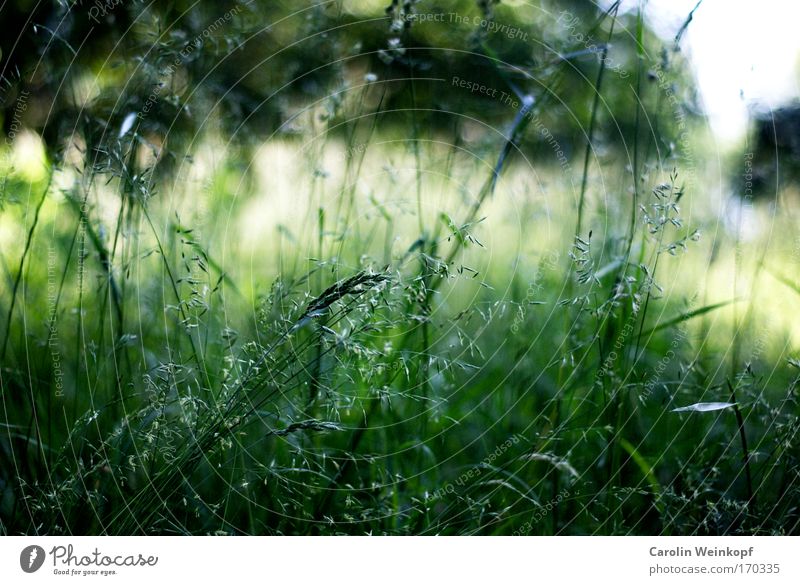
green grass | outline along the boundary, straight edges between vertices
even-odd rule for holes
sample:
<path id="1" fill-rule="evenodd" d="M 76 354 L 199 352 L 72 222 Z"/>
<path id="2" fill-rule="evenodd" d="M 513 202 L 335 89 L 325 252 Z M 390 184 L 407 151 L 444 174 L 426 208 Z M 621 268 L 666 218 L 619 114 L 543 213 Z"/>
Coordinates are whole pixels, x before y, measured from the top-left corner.
<path id="1" fill-rule="evenodd" d="M 452 135 L 443 135 L 424 123 L 428 103 L 419 103 L 414 79 L 396 83 L 414 99 L 413 115 L 383 111 L 387 87 L 381 80 L 337 99 L 337 116 L 320 116 L 330 104 L 313 105 L 295 119 L 298 137 L 269 136 L 246 168 L 235 146 L 204 133 L 172 174 L 158 174 L 136 129 L 78 171 L 62 160 L 49 161 L 37 178 L 6 169 L 11 196 L 0 214 L 2 349 L 0 356 L 0 533 L 24 534 L 796 534 L 799 529 L 796 326 L 781 315 L 799 307 L 791 253 L 773 233 L 742 245 L 737 231 L 722 228 L 700 171 L 687 186 L 680 157 L 662 152 L 658 130 L 640 127 L 663 99 L 639 66 L 635 137 L 630 155 L 600 156 L 595 143 L 612 128 L 603 96 L 605 59 L 587 82 L 596 91 L 586 111 L 587 134 L 570 147 L 583 165 L 566 171 L 552 155 L 529 157 L 520 140 L 533 132 L 529 117 L 513 116 L 476 138 L 473 123 L 454 113 Z M 539 112 L 557 106 L 546 90 L 558 87 L 563 71 L 555 67 L 532 102 Z M 787 215 L 769 217 L 771 230 L 796 237 L 792 203 L 783 201 Z M 736 406 L 694 412 L 674 409 L 714 401 Z"/>

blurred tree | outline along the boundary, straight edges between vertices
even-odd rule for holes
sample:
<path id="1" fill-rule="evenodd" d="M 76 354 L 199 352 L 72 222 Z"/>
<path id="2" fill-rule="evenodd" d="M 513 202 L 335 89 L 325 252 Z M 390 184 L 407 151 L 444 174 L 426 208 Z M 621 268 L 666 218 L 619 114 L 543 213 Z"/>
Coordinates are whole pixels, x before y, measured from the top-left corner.
<path id="1" fill-rule="evenodd" d="M 584 144 L 600 61 L 605 68 L 600 113 L 606 133 L 595 136 L 598 146 L 621 147 L 634 137 L 638 98 L 654 107 L 648 124 L 655 146 L 668 152 L 678 140 L 674 124 L 659 119 L 677 116 L 664 97 L 664 84 L 684 80 L 682 68 L 673 69 L 667 81 L 659 81 L 651 68 L 669 69 L 674 55 L 646 26 L 638 30 L 636 14 L 616 15 L 616 4 L 606 13 L 592 3 L 564 0 L 546 3 L 500 2 L 496 0 L 457 0 L 442 2 L 386 0 L 359 2 L 344 0 L 320 3 L 259 0 L 244 3 L 178 0 L 161 3 L 132 0 L 59 1 L 39 2 L 19 0 L 5 3 L 0 14 L 7 34 L 2 38 L 2 112 L 6 133 L 14 122 L 19 92 L 28 92 L 27 108 L 17 122 L 42 134 L 50 156 L 57 161 L 69 142 L 76 142 L 102 166 L 115 164 L 103 159 L 127 123 L 134 122 L 137 140 L 157 154 L 157 172 L 170 172 L 198 131 L 211 127 L 243 144 L 256 144 L 276 132 L 294 132 L 293 118 L 304 108 L 324 98 L 328 120 L 345 121 L 340 106 L 366 78 L 378 82 L 370 93 L 386 112 L 381 123 L 407 127 L 412 106 L 423 106 L 412 114 L 417 127 L 439 132 L 457 132 L 466 115 L 505 129 L 530 94 L 536 99 L 531 115 L 564 145 L 566 157 Z M 527 148 L 550 149 L 541 132 L 529 129 L 524 142 Z M 453 86 L 454 78 L 491 89 L 483 92 Z"/>
<path id="2" fill-rule="evenodd" d="M 800 104 L 793 104 L 773 111 L 756 113 L 753 119 L 751 145 L 747 147 L 744 156 L 745 165 L 736 164 L 736 175 L 733 180 L 734 193 L 742 197 L 751 198 L 755 200 L 773 198 L 783 189 L 790 186 L 800 187 Z"/>

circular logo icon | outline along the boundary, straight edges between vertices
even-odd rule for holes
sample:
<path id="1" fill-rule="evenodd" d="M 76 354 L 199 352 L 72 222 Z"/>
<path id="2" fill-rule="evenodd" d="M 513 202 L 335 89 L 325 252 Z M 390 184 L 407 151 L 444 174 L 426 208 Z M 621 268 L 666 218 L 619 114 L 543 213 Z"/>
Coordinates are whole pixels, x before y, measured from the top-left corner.
<path id="1" fill-rule="evenodd" d="M 23 549 L 20 555 L 20 565 L 23 571 L 27 573 L 33 573 L 40 569 L 45 560 L 45 552 L 43 548 L 37 545 L 30 545 Z"/>

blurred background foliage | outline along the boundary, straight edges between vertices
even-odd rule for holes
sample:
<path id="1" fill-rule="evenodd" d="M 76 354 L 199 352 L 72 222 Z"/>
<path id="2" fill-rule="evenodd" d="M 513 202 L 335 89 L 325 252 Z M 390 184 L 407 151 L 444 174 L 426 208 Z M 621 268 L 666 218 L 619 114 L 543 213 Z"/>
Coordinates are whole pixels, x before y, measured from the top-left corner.
<path id="1" fill-rule="evenodd" d="M 537 95 L 534 113 L 574 159 L 589 122 L 598 61 L 610 47 L 602 89 L 604 102 L 597 125 L 598 152 L 613 151 L 619 144 L 632 142 L 636 94 L 630 90 L 640 67 L 648 69 L 645 83 L 658 83 L 652 67 L 656 62 L 666 70 L 689 120 L 696 112 L 693 93 L 680 58 L 631 13 L 622 14 L 613 27 L 598 5 L 581 1 L 550 2 L 539 7 L 522 3 L 464 0 L 445 2 L 336 1 L 299 3 L 267 0 L 238 3 L 201 1 L 140 2 L 24 2 L 7 2 L 2 13 L 4 29 L 21 33 L 4 35 L 0 43 L 3 53 L 3 126 L 9 131 L 19 91 L 31 94 L 21 123 L 42 135 L 50 158 L 58 161 L 73 140 L 87 153 L 109 151 L 127 115 L 135 113 L 143 143 L 159 152 L 158 172 L 170 170 L 188 151 L 188 145 L 203 129 L 220 132 L 245 149 L 276 135 L 297 133 L 296 118 L 305 108 L 314 107 L 344 133 L 348 128 L 340 117 L 341 103 L 372 74 L 382 83 L 362 96 L 370 104 L 380 104 L 380 127 L 416 125 L 427 134 L 497 137 L 485 127 L 510 122 L 521 107 L 521 96 Z M 667 103 L 654 104 L 650 128 L 657 133 L 657 148 L 676 151 L 675 115 Z M 452 77 L 485 85 L 496 97 L 464 89 L 452 92 Z M 550 148 L 537 132 L 528 132 L 521 143 L 528 153 Z M 518 106 L 497 98 L 503 92 L 513 97 Z"/>

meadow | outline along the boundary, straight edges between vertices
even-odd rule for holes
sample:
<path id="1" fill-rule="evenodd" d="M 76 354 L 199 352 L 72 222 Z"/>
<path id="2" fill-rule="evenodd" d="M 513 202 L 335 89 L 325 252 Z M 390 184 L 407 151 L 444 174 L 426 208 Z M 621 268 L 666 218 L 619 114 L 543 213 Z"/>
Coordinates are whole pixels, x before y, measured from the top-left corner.
<path id="1" fill-rule="evenodd" d="M 647 40 L 640 15 L 617 21 L 615 6 L 599 14 L 595 35 L 627 31 L 634 51 L 619 57 L 576 38 L 586 20 L 560 16 L 562 40 L 583 62 L 588 99 L 570 108 L 567 77 L 574 64 L 564 53 L 532 72 L 503 59 L 485 42 L 478 56 L 493 76 L 438 68 L 391 77 L 347 56 L 335 85 L 304 101 L 289 99 L 282 121 L 252 136 L 221 112 L 222 90 L 186 141 L 153 130 L 151 113 L 173 93 L 192 103 L 180 55 L 159 92 L 139 91 L 139 109 L 121 99 L 100 131 L 74 125 L 52 150 L 40 131 L 22 128 L 2 146 L 0 386 L 0 534 L 742 535 L 799 533 L 800 521 L 798 377 L 800 236 L 796 193 L 789 187 L 764 200 L 745 196 L 748 153 L 719 154 L 707 129 L 683 101 L 689 79 L 672 40 Z M 496 39 L 514 28 L 507 11 L 477 22 L 478 31 Z M 390 43 L 381 58 L 414 53 L 413 47 Z M 441 107 L 437 94 L 464 105 L 463 110 Z M 410 19 L 396 1 L 393 24 Z M 570 118 L 579 130 L 568 133 L 557 121 Z M 16 108 L 34 97 L 15 94 Z M 415 26 L 445 26 L 417 18 Z"/>

